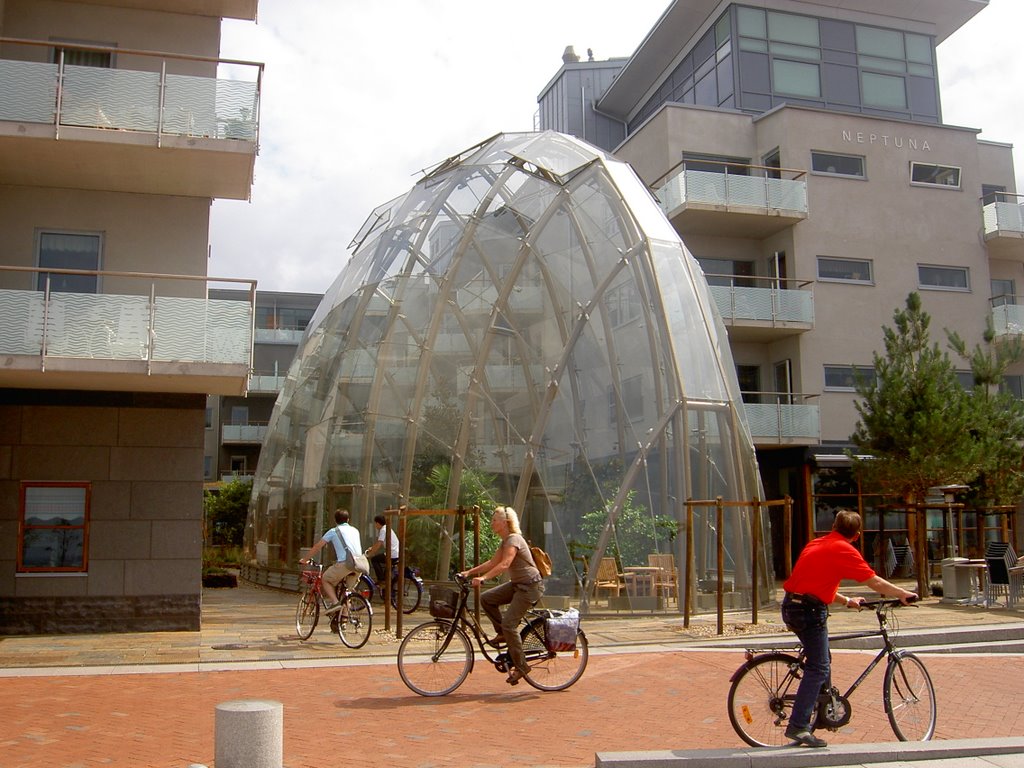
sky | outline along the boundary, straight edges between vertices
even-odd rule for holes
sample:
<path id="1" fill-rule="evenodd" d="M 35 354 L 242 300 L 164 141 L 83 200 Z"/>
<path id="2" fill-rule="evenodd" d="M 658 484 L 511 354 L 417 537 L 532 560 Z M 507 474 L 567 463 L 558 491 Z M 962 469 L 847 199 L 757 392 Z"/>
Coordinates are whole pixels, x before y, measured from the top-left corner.
<path id="1" fill-rule="evenodd" d="M 360 0 L 260 0 L 258 22 L 224 21 L 220 56 L 264 63 L 259 151 L 250 201 L 215 200 L 211 215 L 210 276 L 256 278 L 260 290 L 324 293 L 349 258 L 349 242 L 374 208 L 408 191 L 425 169 L 497 133 L 532 130 L 538 95 L 559 69 L 564 48 L 571 44 L 584 60 L 589 47 L 597 60 L 631 55 L 668 6 L 668 0 L 520 0 L 514 4 L 484 0 L 399 0 L 385 3 Z M 944 123 L 982 129 L 981 138 L 1013 144 L 1017 182 L 1024 185 L 1024 59 L 1015 47 L 1018 31 L 1024 27 L 1023 0 L 991 0 L 989 6 L 937 48 Z"/>

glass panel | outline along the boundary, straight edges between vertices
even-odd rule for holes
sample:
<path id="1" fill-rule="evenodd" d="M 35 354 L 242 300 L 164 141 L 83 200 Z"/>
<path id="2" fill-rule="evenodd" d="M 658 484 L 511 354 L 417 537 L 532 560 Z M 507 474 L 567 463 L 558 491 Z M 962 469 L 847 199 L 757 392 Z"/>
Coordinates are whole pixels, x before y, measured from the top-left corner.
<path id="1" fill-rule="evenodd" d="M 22 567 L 35 569 L 58 568 L 80 568 L 83 564 L 84 529 L 79 528 L 31 528 L 25 530 L 23 541 L 22 558 Z"/>
<path id="2" fill-rule="evenodd" d="M 766 52 L 768 51 L 768 43 L 764 40 L 745 38 L 740 38 L 740 49 L 745 51 Z"/>
<path id="3" fill-rule="evenodd" d="M 905 59 L 904 42 L 903 33 L 898 31 L 858 25 L 856 29 L 857 47 L 858 53 L 871 56 L 878 56 L 896 59 Z"/>
<path id="4" fill-rule="evenodd" d="M 867 379 L 875 376 L 874 368 L 870 366 L 834 366 L 824 365 L 825 389 L 846 390 L 855 390 L 859 378 Z"/>
<path id="5" fill-rule="evenodd" d="M 968 270 L 964 268 L 945 267 L 922 265 L 918 265 L 919 277 L 919 284 L 923 287 L 937 287 L 966 290 L 969 286 Z"/>
<path id="6" fill-rule="evenodd" d="M 906 47 L 906 58 L 910 61 L 931 65 L 933 61 L 932 54 L 931 39 L 927 36 L 906 33 L 905 37 Z"/>
<path id="7" fill-rule="evenodd" d="M 765 13 L 763 10 L 744 7 L 737 8 L 737 21 L 739 34 L 745 36 L 761 38 L 763 39 L 767 37 L 767 30 L 765 17 Z"/>
<path id="8" fill-rule="evenodd" d="M 730 17 L 728 13 L 724 13 L 715 26 L 715 36 L 716 46 L 721 46 L 730 41 Z"/>
<path id="9" fill-rule="evenodd" d="M 919 76 L 930 77 L 934 76 L 934 72 L 933 67 L 929 65 L 917 64 L 908 64 L 908 73 Z"/>
<path id="10" fill-rule="evenodd" d="M 871 267 L 871 262 L 866 260 L 841 259 L 819 256 L 817 261 L 819 279 L 825 279 L 864 282 L 871 282 L 872 278 Z"/>
<path id="11" fill-rule="evenodd" d="M 863 72 L 861 76 L 861 82 L 864 104 L 878 107 L 904 109 L 907 105 L 904 78 Z"/>
<path id="12" fill-rule="evenodd" d="M 775 12 L 768 12 L 768 38 L 773 41 L 793 43 L 801 45 L 819 47 L 820 45 L 818 22 L 815 18 Z"/>
<path id="13" fill-rule="evenodd" d="M 821 93 L 820 86 L 819 69 L 818 65 L 804 64 L 780 60 L 773 60 L 772 65 L 774 88 L 776 92 L 811 98 L 820 98 Z"/>
<path id="14" fill-rule="evenodd" d="M 915 183 L 956 187 L 960 187 L 960 168 L 954 167 L 919 163 L 913 162 L 911 166 L 911 181 Z"/>
<path id="15" fill-rule="evenodd" d="M 865 174 L 863 157 L 812 151 L 812 170 L 816 172 L 852 176 L 863 178 Z"/>
<path id="16" fill-rule="evenodd" d="M 39 236 L 38 266 L 63 269 L 98 270 L 100 261 L 100 235 L 42 232 Z M 37 276 L 37 290 L 45 290 L 47 278 L 50 277 L 50 290 L 56 292 L 97 293 L 98 277 L 94 275 L 78 275 L 42 273 Z"/>
<path id="17" fill-rule="evenodd" d="M 771 54 L 811 60 L 821 60 L 820 49 L 784 43 L 771 42 L 770 47 Z"/>
<path id="18" fill-rule="evenodd" d="M 906 63 L 902 60 L 887 59 L 867 56 L 858 56 L 858 62 L 861 67 L 886 71 L 902 73 L 906 71 Z"/>

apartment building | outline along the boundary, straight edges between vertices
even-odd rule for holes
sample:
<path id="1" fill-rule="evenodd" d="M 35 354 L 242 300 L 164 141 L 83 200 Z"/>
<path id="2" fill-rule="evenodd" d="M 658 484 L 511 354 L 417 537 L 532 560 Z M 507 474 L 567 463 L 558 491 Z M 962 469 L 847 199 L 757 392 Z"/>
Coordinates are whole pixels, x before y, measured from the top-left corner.
<path id="1" fill-rule="evenodd" d="M 843 455 L 856 421 L 854 371 L 872 369 L 873 352 L 883 350 L 882 329 L 912 290 L 920 293 L 937 341 L 946 346 L 942 328 L 956 329 L 972 345 L 980 340 L 989 316 L 999 337 L 1021 332 L 1024 309 L 1016 294 L 1024 279 L 1024 224 L 1009 145 L 978 139 L 979 127 L 944 124 L 935 48 L 987 6 L 987 0 L 864 0 L 855 4 L 839 0 L 674 0 L 628 60 L 583 61 L 569 48 L 560 69 L 538 97 L 540 126 L 584 137 L 629 162 L 659 201 L 672 224 L 702 266 L 728 331 L 767 498 L 794 497 L 793 543 L 830 528 L 834 508 L 851 505 L 866 513 L 865 550 L 892 573 L 893 549 L 913 536 L 913 520 L 879 512 L 880 499 L 863 496 Z M 963 526 L 972 553 L 1007 520 L 985 515 Z M 928 539 L 942 543 L 942 513 L 928 517 Z M 1022 369 L 1016 369 L 1005 384 L 1021 393 Z M 776 526 L 776 565 L 781 563 L 780 525 Z"/>
<path id="2" fill-rule="evenodd" d="M 254 474 L 273 408 L 305 330 L 322 298 L 323 294 L 267 291 L 256 291 L 253 368 L 248 390 L 244 395 L 210 395 L 207 402 L 206 433 L 204 447 L 204 475 L 208 488 L 218 487 L 220 483 L 238 478 L 251 478 Z M 250 298 L 244 291 L 222 289 L 211 292 L 211 298 L 246 301 Z"/>
<path id="3" fill-rule="evenodd" d="M 11 633 L 197 629 L 200 621 L 204 420 L 207 394 L 242 396 L 247 390 L 252 362 L 255 280 L 207 274 L 209 218 L 212 200 L 249 198 L 258 143 L 261 64 L 219 59 L 222 18 L 256 20 L 256 0 L 0 0 L 0 329 L 0 632 Z M 243 301 L 218 299 L 210 288 L 242 289 Z"/>

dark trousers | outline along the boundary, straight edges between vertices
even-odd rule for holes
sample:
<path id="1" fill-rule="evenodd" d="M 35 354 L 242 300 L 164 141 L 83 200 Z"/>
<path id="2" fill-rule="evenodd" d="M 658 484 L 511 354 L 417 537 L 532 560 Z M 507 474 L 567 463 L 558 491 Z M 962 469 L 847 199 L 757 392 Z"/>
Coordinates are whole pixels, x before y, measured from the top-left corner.
<path id="1" fill-rule="evenodd" d="M 821 688 L 830 684 L 830 658 L 827 623 L 828 613 L 827 606 L 820 602 L 798 602 L 787 595 L 782 604 L 782 618 L 787 627 L 797 635 L 803 647 L 806 658 L 805 671 L 798 688 L 789 724 L 795 727 L 810 729 L 815 718 L 815 708 Z"/>
<path id="2" fill-rule="evenodd" d="M 385 579 L 385 564 L 387 560 L 387 556 L 382 552 L 378 552 L 371 556 L 370 560 L 375 576 L 375 581 L 383 587 Z M 392 565 L 397 564 L 398 558 L 392 559 Z"/>
<path id="3" fill-rule="evenodd" d="M 510 658 L 515 667 L 523 671 L 527 669 L 518 625 L 530 608 L 539 601 L 544 592 L 543 580 L 527 585 L 505 582 L 482 593 L 480 599 L 481 608 L 490 619 L 496 631 L 504 636 Z M 504 605 L 508 606 L 503 615 L 499 607 Z"/>

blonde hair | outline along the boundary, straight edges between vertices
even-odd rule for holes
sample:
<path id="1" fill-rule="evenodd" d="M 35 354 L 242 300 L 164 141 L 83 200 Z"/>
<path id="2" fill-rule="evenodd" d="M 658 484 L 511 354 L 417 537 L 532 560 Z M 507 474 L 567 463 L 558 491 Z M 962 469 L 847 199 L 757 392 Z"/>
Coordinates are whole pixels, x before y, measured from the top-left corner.
<path id="1" fill-rule="evenodd" d="M 515 509 L 509 506 L 499 506 L 494 509 L 492 518 L 497 516 L 502 515 L 508 526 L 510 533 L 519 534 L 523 533 L 521 532 L 518 515 Z"/>

